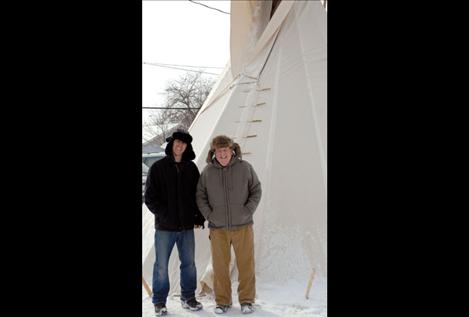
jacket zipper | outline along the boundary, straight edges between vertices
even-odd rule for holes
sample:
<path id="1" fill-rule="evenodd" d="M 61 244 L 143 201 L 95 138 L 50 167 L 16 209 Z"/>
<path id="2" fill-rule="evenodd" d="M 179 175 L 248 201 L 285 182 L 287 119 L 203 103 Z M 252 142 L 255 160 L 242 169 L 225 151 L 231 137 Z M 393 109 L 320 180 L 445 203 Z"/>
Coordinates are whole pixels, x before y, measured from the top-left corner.
<path id="1" fill-rule="evenodd" d="M 177 163 L 175 165 L 177 172 L 177 197 L 178 197 L 177 201 L 178 209 L 178 213 L 179 225 L 178 230 L 183 230 L 184 228 L 181 214 L 182 210 L 181 201 L 181 190 L 180 186 L 182 182 L 182 176 L 181 171 Z"/>
<path id="2" fill-rule="evenodd" d="M 227 169 L 222 169 L 223 184 L 225 197 L 226 211 L 226 215 L 227 219 L 228 229 L 231 229 L 231 223 L 229 205 L 228 194 L 227 189 L 226 170 Z"/>

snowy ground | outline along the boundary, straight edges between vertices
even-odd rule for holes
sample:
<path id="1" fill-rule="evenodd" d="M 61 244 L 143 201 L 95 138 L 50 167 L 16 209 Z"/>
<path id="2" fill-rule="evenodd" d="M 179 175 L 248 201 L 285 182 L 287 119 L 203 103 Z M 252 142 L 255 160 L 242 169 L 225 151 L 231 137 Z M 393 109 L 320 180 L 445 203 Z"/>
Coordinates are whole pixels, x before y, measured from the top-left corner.
<path id="1" fill-rule="evenodd" d="M 270 317 L 280 316 L 283 317 L 327 317 L 327 287 L 325 279 L 315 279 L 311 288 L 309 295 L 309 300 L 305 298 L 306 283 L 301 284 L 295 281 L 289 282 L 281 286 L 258 282 L 256 287 L 257 291 L 257 299 L 254 305 L 255 311 L 249 316 Z M 188 311 L 182 308 L 180 304 L 179 297 L 173 296 L 168 298 L 167 304 L 168 312 L 168 316 L 193 317 L 198 316 L 202 317 L 215 316 L 220 316 L 214 313 L 215 303 L 212 296 L 197 297 L 204 307 L 202 311 L 194 312 Z M 150 298 L 142 288 L 142 317 L 153 317 L 154 313 L 153 306 Z M 247 316 L 240 313 L 239 303 L 236 298 L 236 292 L 237 284 L 233 282 L 233 306 L 227 313 L 222 316 Z"/>

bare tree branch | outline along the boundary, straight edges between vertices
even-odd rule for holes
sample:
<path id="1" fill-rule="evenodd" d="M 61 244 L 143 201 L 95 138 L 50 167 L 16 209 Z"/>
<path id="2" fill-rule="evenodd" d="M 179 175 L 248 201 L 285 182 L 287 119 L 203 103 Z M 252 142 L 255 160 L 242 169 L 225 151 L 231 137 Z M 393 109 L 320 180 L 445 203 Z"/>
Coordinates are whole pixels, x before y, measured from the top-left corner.
<path id="1" fill-rule="evenodd" d="M 211 79 L 203 77 L 201 72 L 193 73 L 189 72 L 182 75 L 179 79 L 169 82 L 165 90 L 166 96 L 166 101 L 164 107 L 169 108 L 162 110 L 156 111 L 151 115 L 149 124 L 144 127 L 144 131 L 148 134 L 153 136 L 154 141 L 160 144 L 164 143 L 166 138 L 177 128 L 181 128 L 186 130 L 189 128 L 210 92 L 215 82 Z"/>

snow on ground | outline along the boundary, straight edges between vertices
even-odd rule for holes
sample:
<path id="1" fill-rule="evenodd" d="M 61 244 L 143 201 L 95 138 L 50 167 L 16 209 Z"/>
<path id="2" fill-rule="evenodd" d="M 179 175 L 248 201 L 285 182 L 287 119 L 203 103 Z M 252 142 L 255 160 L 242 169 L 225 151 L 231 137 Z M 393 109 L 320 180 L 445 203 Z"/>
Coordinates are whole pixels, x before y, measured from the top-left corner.
<path id="1" fill-rule="evenodd" d="M 257 297 L 254 305 L 255 311 L 250 316 L 269 317 L 307 317 L 327 317 L 327 283 L 325 279 L 317 278 L 314 281 L 309 294 L 309 299 L 305 299 L 306 282 L 302 284 L 295 281 L 288 282 L 281 286 L 264 283 L 257 283 Z M 236 293 L 237 283 L 233 283 L 233 288 L 232 292 L 233 300 L 233 306 L 226 314 L 220 315 L 214 313 L 215 303 L 211 295 L 196 298 L 202 303 L 204 307 L 201 311 L 193 312 L 183 309 L 178 296 L 169 296 L 167 302 L 168 316 L 181 317 L 194 317 L 223 316 L 231 317 L 238 316 L 248 316 L 241 313 Z M 142 288 L 142 317 L 154 317 L 154 311 L 151 299 Z"/>

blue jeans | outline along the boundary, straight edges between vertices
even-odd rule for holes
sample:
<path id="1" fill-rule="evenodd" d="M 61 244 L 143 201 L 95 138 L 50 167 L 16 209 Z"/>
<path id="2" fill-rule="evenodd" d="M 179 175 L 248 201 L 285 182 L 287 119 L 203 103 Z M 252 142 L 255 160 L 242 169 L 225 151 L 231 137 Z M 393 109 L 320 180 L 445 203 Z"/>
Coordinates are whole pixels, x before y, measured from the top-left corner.
<path id="1" fill-rule="evenodd" d="M 168 274 L 168 265 L 171 253 L 175 244 L 177 245 L 180 262 L 180 275 L 181 299 L 186 300 L 195 296 L 197 274 L 194 257 L 195 248 L 194 229 L 180 231 L 166 231 L 156 230 L 155 235 L 155 244 L 156 258 L 153 269 L 153 279 L 152 283 L 153 291 L 153 295 L 152 300 L 153 304 L 161 303 L 165 303 L 169 292 L 170 286 Z"/>

